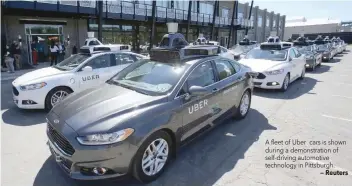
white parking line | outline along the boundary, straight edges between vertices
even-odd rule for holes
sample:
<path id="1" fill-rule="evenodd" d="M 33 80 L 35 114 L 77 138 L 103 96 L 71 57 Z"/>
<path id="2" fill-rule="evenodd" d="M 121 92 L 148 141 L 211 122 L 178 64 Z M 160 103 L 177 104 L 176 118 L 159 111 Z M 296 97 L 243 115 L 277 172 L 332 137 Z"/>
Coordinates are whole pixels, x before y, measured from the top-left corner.
<path id="1" fill-rule="evenodd" d="M 352 97 L 339 95 L 332 95 L 333 97 L 337 97 L 349 99 L 352 99 Z"/>
<path id="2" fill-rule="evenodd" d="M 352 119 L 348 119 L 339 117 L 336 117 L 328 115 L 322 114 L 322 116 L 328 118 L 341 120 L 345 121 L 352 122 Z"/>
<path id="3" fill-rule="evenodd" d="M 337 166 L 331 162 L 333 165 L 335 166 L 332 168 L 329 169 L 331 170 L 346 171 L 349 173 L 351 173 L 351 171 Z M 309 162 L 321 164 L 326 164 L 330 163 L 330 162 L 326 163 L 325 163 L 321 161 L 313 160 L 309 160 Z M 350 176 L 352 176 L 352 174 L 347 174 Z"/>
<path id="4" fill-rule="evenodd" d="M 341 85 L 352 86 L 352 83 L 337 83 L 337 85 Z"/>

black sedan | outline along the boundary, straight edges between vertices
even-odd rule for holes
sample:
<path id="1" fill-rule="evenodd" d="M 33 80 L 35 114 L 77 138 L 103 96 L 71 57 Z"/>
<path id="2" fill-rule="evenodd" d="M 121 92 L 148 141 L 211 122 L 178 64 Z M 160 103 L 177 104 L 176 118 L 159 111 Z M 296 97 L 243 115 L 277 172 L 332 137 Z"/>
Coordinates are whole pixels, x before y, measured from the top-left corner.
<path id="1" fill-rule="evenodd" d="M 149 59 L 137 61 L 121 71 L 99 88 L 92 89 L 69 96 L 54 107 L 47 116 L 49 144 L 52 153 L 58 163 L 71 178 L 82 180 L 91 180 L 112 178 L 130 174 L 142 182 L 150 182 L 158 178 L 163 172 L 181 145 L 192 139 L 199 134 L 215 127 L 227 118 L 233 117 L 244 118 L 250 110 L 251 99 L 253 88 L 253 74 L 250 68 L 240 64 L 233 60 L 214 55 L 212 50 L 200 48 L 196 58 L 185 54 L 196 55 L 194 49 L 190 52 L 184 51 L 173 51 L 152 49 Z M 186 55 L 186 59 L 180 57 L 182 53 Z"/>
<path id="2" fill-rule="evenodd" d="M 321 65 L 322 59 L 323 54 L 318 52 L 317 53 L 317 49 L 316 45 L 310 45 L 306 46 L 296 46 L 300 52 L 300 53 L 305 54 L 306 60 L 306 69 L 310 69 L 310 70 L 314 71 L 316 67 Z"/>
<path id="3" fill-rule="evenodd" d="M 334 50 L 330 45 L 326 44 L 322 45 L 317 45 L 317 52 L 322 54 L 322 60 L 323 62 L 327 62 L 331 60 L 332 58 L 333 60 L 334 54 Z"/>

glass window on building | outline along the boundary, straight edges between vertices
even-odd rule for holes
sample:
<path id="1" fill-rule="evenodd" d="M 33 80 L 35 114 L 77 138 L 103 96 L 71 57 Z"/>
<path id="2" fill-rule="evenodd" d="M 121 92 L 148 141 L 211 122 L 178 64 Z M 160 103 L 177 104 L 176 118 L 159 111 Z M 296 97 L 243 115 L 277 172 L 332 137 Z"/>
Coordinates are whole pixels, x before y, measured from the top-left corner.
<path id="1" fill-rule="evenodd" d="M 258 27 L 262 27 L 263 21 L 262 16 L 258 16 Z"/>
<path id="2" fill-rule="evenodd" d="M 222 12 L 221 17 L 224 17 L 229 18 L 230 17 L 229 14 L 229 9 L 223 8 L 222 7 Z"/>
<path id="3" fill-rule="evenodd" d="M 273 28 L 276 28 L 276 20 L 273 20 Z"/>
<path id="4" fill-rule="evenodd" d="M 162 7 L 171 8 L 171 1 L 157 1 L 156 4 L 156 6 Z"/>
<path id="5" fill-rule="evenodd" d="M 266 27 L 269 27 L 270 23 L 270 19 L 268 15 L 266 21 Z"/>
<path id="6" fill-rule="evenodd" d="M 174 1 L 174 8 L 177 9 L 184 10 L 188 10 L 189 1 L 185 0 L 186 1 Z"/>

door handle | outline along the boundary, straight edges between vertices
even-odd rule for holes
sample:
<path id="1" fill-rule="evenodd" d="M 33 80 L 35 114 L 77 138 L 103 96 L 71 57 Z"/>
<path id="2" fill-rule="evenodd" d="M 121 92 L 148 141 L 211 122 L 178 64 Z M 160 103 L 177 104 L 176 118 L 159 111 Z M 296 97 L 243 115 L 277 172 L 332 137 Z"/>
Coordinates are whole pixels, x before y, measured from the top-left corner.
<path id="1" fill-rule="evenodd" d="M 220 89 L 215 88 L 213 90 L 212 88 L 212 93 L 214 93 L 218 91 Z"/>

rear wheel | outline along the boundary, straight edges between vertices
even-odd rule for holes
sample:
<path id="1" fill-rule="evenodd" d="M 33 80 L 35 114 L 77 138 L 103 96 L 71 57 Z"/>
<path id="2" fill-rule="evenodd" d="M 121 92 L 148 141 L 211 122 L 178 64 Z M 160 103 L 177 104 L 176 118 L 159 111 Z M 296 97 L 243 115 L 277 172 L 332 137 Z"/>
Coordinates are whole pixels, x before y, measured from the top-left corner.
<path id="1" fill-rule="evenodd" d="M 284 79 L 280 90 L 283 92 L 284 92 L 288 89 L 290 78 L 290 76 L 291 75 L 287 74 Z"/>
<path id="2" fill-rule="evenodd" d="M 46 97 L 45 102 L 45 108 L 46 110 L 50 110 L 57 104 L 67 96 L 73 92 L 68 88 L 64 87 L 57 87 L 50 91 Z"/>
<path id="3" fill-rule="evenodd" d="M 300 80 L 304 79 L 306 70 L 306 68 L 303 68 L 302 73 L 301 71 L 301 75 L 299 79 L 302 79 Z M 314 65 L 314 70 L 315 68 L 315 63 Z"/>
<path id="4" fill-rule="evenodd" d="M 248 113 L 249 109 L 250 109 L 251 99 L 251 95 L 249 91 L 247 89 L 242 96 L 239 106 L 238 105 L 237 110 L 235 116 L 236 119 L 241 119 L 245 118 Z"/>
<path id="5" fill-rule="evenodd" d="M 146 139 L 138 150 L 133 163 L 133 176 L 138 180 L 143 183 L 147 183 L 151 182 L 155 180 L 162 174 L 170 160 L 173 152 L 172 146 L 172 142 L 171 138 L 167 132 L 161 131 L 157 131 L 150 136 Z"/>

